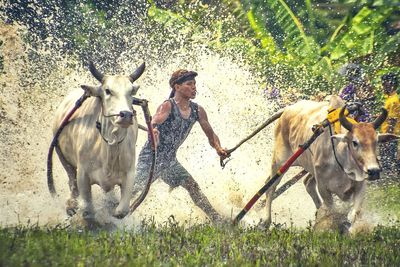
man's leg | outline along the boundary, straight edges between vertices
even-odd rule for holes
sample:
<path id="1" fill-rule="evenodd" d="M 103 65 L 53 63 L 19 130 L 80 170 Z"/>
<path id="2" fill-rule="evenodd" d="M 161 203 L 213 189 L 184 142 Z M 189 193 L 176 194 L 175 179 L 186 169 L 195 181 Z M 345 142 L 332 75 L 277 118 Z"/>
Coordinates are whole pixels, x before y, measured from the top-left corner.
<path id="1" fill-rule="evenodd" d="M 193 177 L 190 176 L 180 185 L 187 190 L 191 197 L 195 205 L 196 205 L 203 210 L 210 219 L 215 223 L 221 222 L 222 221 L 222 217 L 218 213 L 212 206 L 207 198 L 203 193 L 200 188 L 198 184 L 193 178 Z"/>
<path id="2" fill-rule="evenodd" d="M 144 156 L 140 155 L 137 163 L 133 189 L 132 193 L 132 197 L 135 197 L 139 192 L 143 191 L 146 186 L 147 185 L 150 173 L 151 166 L 151 162 L 152 158 L 149 156 Z M 155 166 L 155 171 L 153 175 L 153 178 L 151 182 L 152 183 L 158 178 L 159 174 L 157 171 L 157 166 Z"/>

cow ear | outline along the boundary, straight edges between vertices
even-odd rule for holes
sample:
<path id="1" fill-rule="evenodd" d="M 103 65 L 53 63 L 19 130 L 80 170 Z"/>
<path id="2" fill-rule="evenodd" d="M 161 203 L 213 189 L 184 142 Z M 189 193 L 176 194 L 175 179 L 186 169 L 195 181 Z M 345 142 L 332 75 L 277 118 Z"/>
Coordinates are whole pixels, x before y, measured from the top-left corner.
<path id="1" fill-rule="evenodd" d="M 331 138 L 334 142 L 335 141 L 339 142 L 344 141 L 342 142 L 347 141 L 348 138 L 346 134 L 335 134 L 337 135 L 332 135 Z"/>
<path id="2" fill-rule="evenodd" d="M 386 133 L 384 134 L 378 134 L 378 142 L 381 143 L 390 142 L 388 141 L 396 140 L 400 139 L 400 136 L 392 134 Z"/>
<path id="3" fill-rule="evenodd" d="M 85 92 L 86 94 L 91 96 L 95 96 L 95 97 L 100 95 L 99 88 L 97 87 L 85 85 L 81 85 L 81 87 Z"/>
<path id="4" fill-rule="evenodd" d="M 135 96 L 140 87 L 139 85 L 133 85 L 131 95 L 133 96 L 134 94 Z"/>

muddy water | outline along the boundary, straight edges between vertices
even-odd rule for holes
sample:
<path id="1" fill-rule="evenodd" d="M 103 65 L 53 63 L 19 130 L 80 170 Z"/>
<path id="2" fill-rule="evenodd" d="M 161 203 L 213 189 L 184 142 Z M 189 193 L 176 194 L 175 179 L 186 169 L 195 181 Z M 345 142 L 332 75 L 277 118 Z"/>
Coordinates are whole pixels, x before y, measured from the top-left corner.
<path id="1" fill-rule="evenodd" d="M 64 209 L 64 203 L 68 196 L 67 177 L 55 155 L 54 168 L 55 185 L 60 197 L 53 199 L 49 194 L 46 182 L 46 161 L 48 148 L 52 137 L 51 128 L 53 114 L 58 104 L 67 93 L 81 84 L 97 84 L 86 68 L 67 56 L 59 56 L 58 63 L 50 68 L 46 64 L 46 56 L 55 51 L 34 51 L 42 57 L 36 62 L 27 56 L 33 48 L 22 42 L 21 37 L 26 33 L 22 27 L 1 25 L 2 53 L 4 60 L 4 72 L 1 77 L 1 110 L 0 177 L 1 187 L 0 202 L 1 210 L 0 225 L 30 224 L 51 225 L 68 222 Z M 232 147 L 266 119 L 272 113 L 272 105 L 264 98 L 258 81 L 245 65 L 234 63 L 228 59 L 200 47 L 190 61 L 172 60 L 162 67 L 147 61 L 146 73 L 137 81 L 141 86 L 137 97 L 150 99 L 150 109 L 153 113 L 157 107 L 169 94 L 168 81 L 170 73 L 179 68 L 189 68 L 197 71 L 198 96 L 195 101 L 201 104 L 207 112 L 211 124 L 221 140 L 223 147 Z M 271 144 L 272 126 L 262 132 L 235 152 L 224 171 L 219 165 L 219 158 L 208 142 L 200 127 L 196 125 L 178 153 L 178 158 L 198 182 L 201 188 L 218 211 L 228 218 L 236 215 L 243 206 L 262 185 L 268 174 Z M 195 206 L 185 190 L 178 188 L 170 192 L 169 187 L 159 180 L 151 188 L 149 195 L 144 202 L 132 216 L 121 221 L 110 217 L 111 210 L 119 196 L 118 189 L 105 195 L 97 186 L 93 186 L 98 220 L 102 222 L 110 222 L 123 226 L 135 225 L 145 218 L 152 217 L 161 223 L 173 215 L 178 222 L 198 223 L 205 222 L 206 218 L 200 209 Z M 313 215 L 313 208 L 301 185 L 292 187 L 288 196 L 283 196 L 274 207 L 275 221 L 279 223 L 293 223 L 297 225 L 306 225 Z M 258 222 L 263 216 L 263 212 L 256 207 L 243 219 L 248 223 Z M 140 58 L 135 64 L 127 62 L 122 68 L 128 73 L 141 62 Z M 147 136 L 141 131 L 136 150 L 140 150 Z M 299 196 L 303 211 L 300 213 Z M 292 201 L 290 195 L 297 196 Z M 144 120 L 139 115 L 142 125 Z"/>
<path id="2" fill-rule="evenodd" d="M 53 170 L 58 197 L 51 199 L 46 182 L 46 165 L 47 153 L 52 137 L 51 128 L 54 111 L 67 93 L 83 84 L 94 85 L 98 84 L 86 68 L 75 57 L 62 54 L 45 46 L 38 51 L 21 40 L 28 32 L 21 26 L 0 24 L 0 31 L 4 70 L 0 78 L 0 225 L 33 224 L 46 225 L 69 224 L 70 220 L 65 213 L 65 202 L 69 195 L 68 179 L 55 154 Z M 174 51 L 174 55 L 165 59 L 162 65 L 144 54 L 135 55 L 132 61 L 123 57 L 114 59 L 125 73 L 129 73 L 147 57 L 147 70 L 137 82 L 141 87 L 137 96 L 149 100 L 151 113 L 169 96 L 168 80 L 171 73 L 178 68 L 195 69 L 199 74 L 197 79 L 198 93 L 195 101 L 205 108 L 210 122 L 224 147 L 231 148 L 273 113 L 274 104 L 265 99 L 258 76 L 250 71 L 249 67 L 199 46 L 188 59 L 186 50 Z M 199 125 L 196 125 L 178 153 L 178 159 L 194 177 L 209 200 L 224 217 L 232 219 L 263 184 L 268 175 L 272 145 L 272 125 L 237 150 L 224 170 L 219 166 L 219 158 L 208 142 Z M 97 186 L 93 186 L 96 218 L 100 224 L 112 224 L 118 227 L 134 227 L 143 220 L 151 217 L 158 222 L 165 222 L 172 214 L 177 222 L 192 224 L 206 222 L 206 216 L 192 202 L 187 192 L 180 188 L 170 191 L 168 186 L 161 181 L 155 181 L 146 199 L 133 215 L 120 221 L 110 216 L 119 196 L 118 188 L 105 195 Z M 313 220 L 315 209 L 302 184 L 298 183 L 273 203 L 273 219 L 274 223 L 305 227 Z M 242 220 L 250 226 L 266 216 L 258 203 Z M 146 140 L 146 133 L 140 132 L 136 150 L 140 150 Z M 299 168 L 288 171 L 285 180 L 297 173 Z M 106 73 L 114 71 L 102 68 L 101 62 L 98 67 Z M 139 110 L 139 123 L 144 123 Z"/>

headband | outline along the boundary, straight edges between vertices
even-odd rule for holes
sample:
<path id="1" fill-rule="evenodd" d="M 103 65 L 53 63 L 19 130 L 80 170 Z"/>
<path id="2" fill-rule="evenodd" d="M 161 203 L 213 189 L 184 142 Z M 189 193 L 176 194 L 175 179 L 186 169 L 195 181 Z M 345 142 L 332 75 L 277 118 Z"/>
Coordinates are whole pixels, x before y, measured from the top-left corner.
<path id="1" fill-rule="evenodd" d="M 192 80 L 198 75 L 197 72 L 191 71 L 189 71 L 183 74 L 175 80 L 172 84 L 172 86 L 176 84 L 180 84 L 189 80 Z"/>

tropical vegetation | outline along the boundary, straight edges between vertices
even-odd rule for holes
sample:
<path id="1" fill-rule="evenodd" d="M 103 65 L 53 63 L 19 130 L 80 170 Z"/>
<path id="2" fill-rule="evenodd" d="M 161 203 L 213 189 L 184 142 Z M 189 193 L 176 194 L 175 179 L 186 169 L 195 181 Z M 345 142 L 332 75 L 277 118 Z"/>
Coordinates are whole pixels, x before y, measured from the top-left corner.
<path id="1" fill-rule="evenodd" d="M 163 50 L 158 50 L 157 56 L 147 52 L 147 57 L 155 60 L 162 55 L 162 51 L 172 51 L 176 48 L 203 45 L 238 60 L 244 61 L 269 83 L 276 85 L 283 89 L 294 88 L 307 95 L 320 91 L 327 92 L 336 92 L 344 82 L 338 71 L 343 64 L 350 62 L 361 64 L 364 68 L 369 79 L 376 84 L 381 74 L 388 71 L 399 72 L 400 10 L 399 0 L 306 0 L 302 1 L 288 0 L 226 0 L 222 1 L 210 0 L 179 0 L 105 1 L 88 0 L 84 1 L 71 1 L 49 4 L 45 1 L 37 1 L 34 9 L 26 1 L 16 1 L 20 4 L 9 5 L 4 13 L 8 21 L 17 21 L 27 25 L 34 34 L 28 37 L 34 43 L 52 36 L 62 40 L 60 47 L 67 52 L 77 54 L 83 60 L 90 58 L 117 58 L 124 50 L 133 47 L 132 42 L 142 42 L 136 45 L 140 48 L 162 46 Z M 132 38 L 139 32 L 146 33 L 146 40 L 139 40 Z M 48 23 L 49 19 L 58 23 Z"/>

